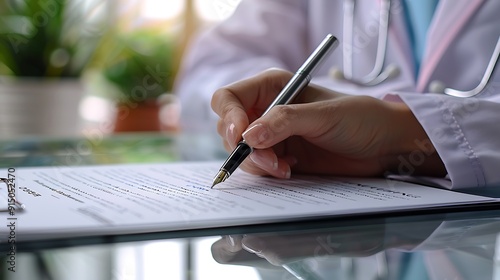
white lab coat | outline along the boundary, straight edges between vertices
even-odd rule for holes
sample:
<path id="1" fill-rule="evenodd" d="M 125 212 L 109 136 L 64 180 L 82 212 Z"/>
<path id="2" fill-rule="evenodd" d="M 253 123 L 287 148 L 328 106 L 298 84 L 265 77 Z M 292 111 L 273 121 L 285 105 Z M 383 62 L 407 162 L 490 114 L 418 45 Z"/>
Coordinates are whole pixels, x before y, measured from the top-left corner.
<path id="1" fill-rule="evenodd" d="M 443 160 L 454 188 L 492 186 L 500 184 L 500 71 L 497 71 L 485 92 L 476 98 L 465 99 L 430 93 L 429 86 L 432 81 L 439 80 L 447 86 L 463 90 L 473 89 L 482 77 L 500 34 L 500 0 L 440 0 L 429 29 L 427 44 L 417 81 L 415 73 L 403 8 L 399 0 L 392 0 L 386 63 L 399 66 L 400 75 L 376 87 L 362 88 L 332 78 L 328 75 L 332 67 L 342 69 L 342 56 L 353 54 L 353 67 L 354 77 L 362 77 L 370 72 L 374 64 L 378 35 L 379 1 L 369 0 L 357 0 L 353 44 L 342 42 L 343 1 L 319 0 L 243 0 L 231 18 L 204 33 L 194 41 L 185 59 L 176 89 L 182 104 L 181 121 L 185 130 L 216 131 L 216 115 L 210 110 L 210 101 L 213 93 L 217 88 L 255 74 L 268 68 L 275 67 L 295 71 L 328 32 L 337 36 L 341 43 L 315 75 L 312 82 L 340 92 L 371 95 L 380 98 L 398 98 L 408 105 L 424 128 Z M 423 153 L 415 150 L 414 157 L 400 169 L 412 176 L 411 169 L 421 163 Z"/>

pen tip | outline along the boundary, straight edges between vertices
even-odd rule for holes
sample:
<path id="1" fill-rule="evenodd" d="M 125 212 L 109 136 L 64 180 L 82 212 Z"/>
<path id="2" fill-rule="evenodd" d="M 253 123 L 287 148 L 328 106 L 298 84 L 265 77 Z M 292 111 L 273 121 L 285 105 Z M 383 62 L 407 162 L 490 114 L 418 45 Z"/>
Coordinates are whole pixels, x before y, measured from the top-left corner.
<path id="1" fill-rule="evenodd" d="M 211 188 L 212 190 L 214 186 L 220 183 L 225 181 L 229 176 L 229 174 L 228 172 L 224 170 L 220 170 L 215 177 L 212 184 Z"/>

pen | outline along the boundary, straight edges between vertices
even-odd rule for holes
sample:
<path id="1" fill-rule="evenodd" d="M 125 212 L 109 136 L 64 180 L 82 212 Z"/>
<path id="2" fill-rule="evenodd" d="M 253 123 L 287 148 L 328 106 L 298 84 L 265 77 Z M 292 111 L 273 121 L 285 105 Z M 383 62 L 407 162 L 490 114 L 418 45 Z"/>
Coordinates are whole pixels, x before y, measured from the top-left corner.
<path id="1" fill-rule="evenodd" d="M 263 114 L 264 115 L 268 113 L 272 108 L 278 105 L 285 105 L 292 101 L 310 82 L 312 73 L 316 70 L 324 59 L 332 50 L 338 46 L 338 41 L 336 37 L 330 34 L 329 33 L 320 44 L 312 53 L 294 75 L 277 96 L 276 98 L 269 106 Z M 224 181 L 228 178 L 253 150 L 244 140 L 239 142 L 234 150 L 226 160 L 213 180 L 212 188 L 216 185 Z"/>

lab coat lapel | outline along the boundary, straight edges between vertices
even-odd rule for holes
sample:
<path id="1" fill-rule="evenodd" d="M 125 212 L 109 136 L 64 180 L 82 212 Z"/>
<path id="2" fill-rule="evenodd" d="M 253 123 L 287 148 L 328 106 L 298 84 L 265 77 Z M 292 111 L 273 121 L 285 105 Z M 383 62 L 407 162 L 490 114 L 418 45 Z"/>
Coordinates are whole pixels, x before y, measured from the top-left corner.
<path id="1" fill-rule="evenodd" d="M 446 50 L 463 28 L 471 17 L 473 16 L 484 0 L 440 0 L 440 1 L 428 31 L 427 44 L 417 81 L 417 91 L 421 92 L 426 91 L 433 73 L 444 54 Z"/>

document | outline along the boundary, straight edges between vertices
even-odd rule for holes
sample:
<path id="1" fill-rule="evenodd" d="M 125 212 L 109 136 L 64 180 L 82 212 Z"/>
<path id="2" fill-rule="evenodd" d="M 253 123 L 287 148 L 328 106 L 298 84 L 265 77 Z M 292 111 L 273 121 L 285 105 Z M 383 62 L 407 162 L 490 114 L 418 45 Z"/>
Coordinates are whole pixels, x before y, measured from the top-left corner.
<path id="1" fill-rule="evenodd" d="M 16 242 L 72 237 L 128 234 L 184 230 L 293 221 L 367 213 L 381 213 L 409 209 L 420 209 L 441 206 L 493 202 L 493 199 L 386 179 L 310 177 L 296 177 L 286 180 L 251 175 L 239 170 L 226 181 L 211 189 L 212 180 L 221 164 L 220 162 L 196 162 L 188 163 L 120 165 L 109 165 L 78 167 L 54 167 L 22 168 L 16 169 L 16 198 L 27 206 L 24 211 L 16 211 L 14 215 L 0 212 L 0 217 L 14 221 Z M 0 236 L 9 235 L 9 228 L 1 226 Z M 0 243 L 6 243 L 5 238 L 0 238 Z"/>

